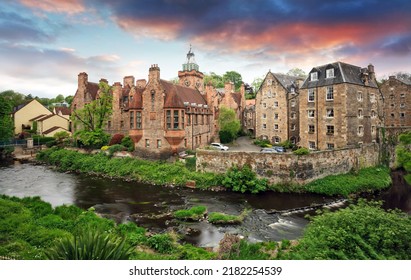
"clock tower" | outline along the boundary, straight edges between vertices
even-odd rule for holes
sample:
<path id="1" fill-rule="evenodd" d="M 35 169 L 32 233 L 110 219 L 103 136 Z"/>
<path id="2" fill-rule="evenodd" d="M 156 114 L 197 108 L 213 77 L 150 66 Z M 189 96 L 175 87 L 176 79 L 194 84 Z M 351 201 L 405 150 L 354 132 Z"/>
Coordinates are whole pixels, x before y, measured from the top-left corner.
<path id="1" fill-rule="evenodd" d="M 200 93 L 204 94 L 204 81 L 203 83 L 204 74 L 199 71 L 199 67 L 197 63 L 195 61 L 195 56 L 191 49 L 191 45 L 190 44 L 190 49 L 188 53 L 187 54 L 187 58 L 186 63 L 181 66 L 183 66 L 183 70 L 178 72 L 179 82 L 180 85 L 188 87 L 195 89 L 199 89 Z"/>

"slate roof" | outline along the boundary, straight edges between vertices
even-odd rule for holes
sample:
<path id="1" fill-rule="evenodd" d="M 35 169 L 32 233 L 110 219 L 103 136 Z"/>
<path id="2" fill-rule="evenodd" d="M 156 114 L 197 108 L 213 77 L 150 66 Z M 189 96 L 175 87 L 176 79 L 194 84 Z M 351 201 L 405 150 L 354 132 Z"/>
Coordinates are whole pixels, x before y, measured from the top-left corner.
<path id="1" fill-rule="evenodd" d="M 278 73 L 273 73 L 274 76 L 280 83 L 285 89 L 290 90 L 291 86 L 297 87 L 295 85 L 295 81 L 301 78 L 293 76 L 292 76 L 284 74 Z"/>
<path id="2" fill-rule="evenodd" d="M 368 69 L 353 65 L 348 64 L 341 62 L 335 62 L 328 64 L 324 65 L 315 67 L 311 70 L 308 77 L 305 81 L 301 88 L 308 88 L 321 87 L 336 84 L 347 83 L 359 85 L 363 86 L 365 85 L 361 78 L 362 69 L 368 73 Z M 334 70 L 334 78 L 326 78 L 326 70 L 333 68 Z M 310 81 L 310 74 L 317 71 L 318 75 L 318 80 L 314 81 Z M 370 80 L 368 86 L 378 88 L 377 84 L 375 80 Z"/>
<path id="3" fill-rule="evenodd" d="M 404 77 L 396 77 L 396 79 L 397 79 L 405 84 L 410 85 L 411 85 L 411 77 L 406 78 Z"/>

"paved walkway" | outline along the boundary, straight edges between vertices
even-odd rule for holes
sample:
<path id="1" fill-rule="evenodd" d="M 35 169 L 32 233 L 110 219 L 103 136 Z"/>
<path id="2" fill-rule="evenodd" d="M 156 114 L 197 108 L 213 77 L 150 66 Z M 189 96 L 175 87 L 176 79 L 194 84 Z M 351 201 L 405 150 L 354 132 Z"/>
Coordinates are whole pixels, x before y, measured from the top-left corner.
<path id="1" fill-rule="evenodd" d="M 237 139 L 232 143 L 226 145 L 229 147 L 229 151 L 234 151 L 253 152 L 259 152 L 261 148 L 262 147 L 257 146 L 253 144 L 254 139 L 252 139 L 248 136 L 242 136 Z"/>

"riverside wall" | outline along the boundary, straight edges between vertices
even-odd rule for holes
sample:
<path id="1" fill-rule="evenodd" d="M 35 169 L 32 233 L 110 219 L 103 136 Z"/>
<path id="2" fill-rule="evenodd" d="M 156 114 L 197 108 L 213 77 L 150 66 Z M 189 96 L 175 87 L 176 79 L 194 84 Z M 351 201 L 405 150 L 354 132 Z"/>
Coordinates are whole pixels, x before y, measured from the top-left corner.
<path id="1" fill-rule="evenodd" d="M 282 183 L 290 183 L 305 184 L 311 181 L 322 178 L 326 176 L 345 173 L 367 167 L 375 166 L 379 164 L 380 160 L 379 154 L 380 150 L 378 144 L 373 143 L 354 148 L 346 148 L 337 150 L 313 152 L 307 155 L 297 156 L 292 153 L 276 154 L 270 154 L 255 152 L 248 152 L 220 151 L 197 149 L 197 153 L 196 170 L 202 172 L 207 172 L 224 173 L 231 167 L 236 165 L 239 166 L 249 165 L 252 169 L 261 178 L 267 178 L 271 184 Z"/>

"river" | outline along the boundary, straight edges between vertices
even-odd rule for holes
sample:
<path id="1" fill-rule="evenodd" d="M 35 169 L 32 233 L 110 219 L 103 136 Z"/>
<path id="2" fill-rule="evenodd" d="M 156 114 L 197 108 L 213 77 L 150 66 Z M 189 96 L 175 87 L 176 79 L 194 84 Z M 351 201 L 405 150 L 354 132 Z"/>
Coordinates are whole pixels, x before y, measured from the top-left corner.
<path id="1" fill-rule="evenodd" d="M 200 247 L 215 247 L 226 232 L 240 234 L 252 242 L 272 240 L 295 239 L 301 236 L 308 221 L 305 217 L 306 213 L 315 214 L 314 210 L 309 208 L 308 211 L 296 211 L 289 213 L 273 213 L 274 209 L 279 211 L 332 202 L 336 199 L 312 194 L 286 194 L 271 192 L 256 195 L 227 192 L 216 192 L 185 188 L 156 186 L 84 175 L 60 173 L 46 166 L 17 163 L 0 167 L 0 193 L 12 196 L 22 197 L 27 196 L 39 196 L 44 200 L 55 206 L 66 204 L 74 204 L 84 209 L 94 207 L 96 212 L 105 217 L 111 218 L 118 222 L 131 221 L 154 232 L 160 232 L 171 229 L 184 235 L 183 240 Z M 231 226 L 216 226 L 204 221 L 192 223 L 175 221 L 172 216 L 173 211 L 188 208 L 197 205 L 205 205 L 209 212 L 222 212 L 227 214 L 238 215 L 245 209 L 250 209 L 249 213 L 241 225 Z M 382 192 L 374 197 L 385 201 L 385 207 L 392 208 L 399 208 L 411 215 L 411 189 L 403 180 L 401 175 L 393 177 L 395 184 L 390 190 Z M 345 203 L 338 203 L 333 207 L 343 207 Z"/>

